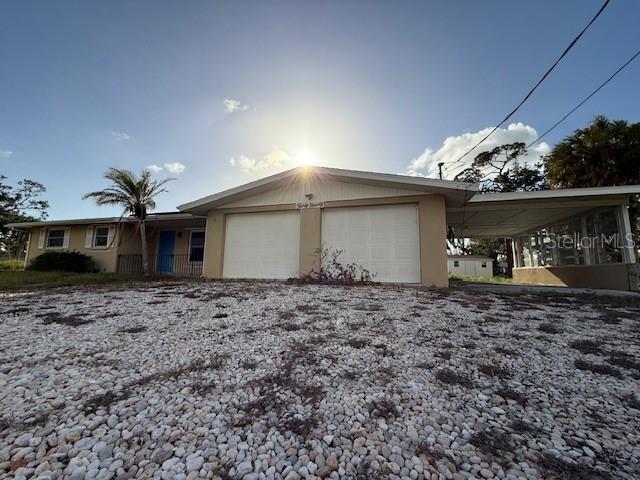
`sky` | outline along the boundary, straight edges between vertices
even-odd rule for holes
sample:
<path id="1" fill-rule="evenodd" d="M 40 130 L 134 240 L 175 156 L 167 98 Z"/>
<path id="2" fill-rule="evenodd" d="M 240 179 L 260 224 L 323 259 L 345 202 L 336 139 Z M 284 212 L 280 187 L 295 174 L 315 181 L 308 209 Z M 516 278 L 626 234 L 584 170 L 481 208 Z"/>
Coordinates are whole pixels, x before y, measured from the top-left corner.
<path id="1" fill-rule="evenodd" d="M 174 211 L 177 205 L 304 163 L 368 171 L 435 176 L 437 162 L 454 160 L 514 107 L 600 7 L 604 0 L 582 0 L 519 2 L 505 0 L 411 1 L 111 1 L 107 2 L 4 0 L 0 1 L 0 171 L 12 184 L 25 177 L 45 184 L 50 219 L 119 215 L 117 208 L 98 207 L 81 195 L 107 186 L 102 176 L 107 168 L 151 169 L 158 178 L 172 177 L 168 192 L 158 197 L 158 211 Z M 470 157 L 500 144 L 535 139 L 625 62 L 640 46 L 640 1 L 615 0 L 518 113 Z M 575 129 L 584 127 L 597 115 L 640 122 L 640 63 L 639 59 L 527 154 L 532 163 Z M 453 179 L 455 165 L 450 165 L 444 176 Z"/>

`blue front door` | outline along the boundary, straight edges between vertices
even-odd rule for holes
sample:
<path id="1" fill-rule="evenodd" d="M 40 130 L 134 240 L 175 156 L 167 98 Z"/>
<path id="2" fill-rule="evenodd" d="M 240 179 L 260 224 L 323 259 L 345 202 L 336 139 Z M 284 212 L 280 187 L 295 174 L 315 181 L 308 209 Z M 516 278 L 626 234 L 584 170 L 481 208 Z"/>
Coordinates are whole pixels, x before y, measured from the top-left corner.
<path id="1" fill-rule="evenodd" d="M 175 231 L 161 231 L 159 236 L 158 253 L 158 258 L 156 268 L 157 272 L 168 273 L 172 272 L 174 247 L 175 239 Z"/>

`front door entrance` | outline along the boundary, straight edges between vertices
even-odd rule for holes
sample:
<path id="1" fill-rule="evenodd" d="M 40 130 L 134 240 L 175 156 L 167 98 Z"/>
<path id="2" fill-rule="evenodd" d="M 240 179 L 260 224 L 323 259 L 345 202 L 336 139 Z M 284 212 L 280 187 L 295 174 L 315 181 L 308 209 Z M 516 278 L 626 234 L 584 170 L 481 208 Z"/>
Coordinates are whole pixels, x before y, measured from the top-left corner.
<path id="1" fill-rule="evenodd" d="M 161 231 L 159 235 L 158 250 L 158 257 L 156 267 L 157 272 L 164 273 L 168 273 L 172 272 L 174 247 L 175 241 L 175 231 Z"/>

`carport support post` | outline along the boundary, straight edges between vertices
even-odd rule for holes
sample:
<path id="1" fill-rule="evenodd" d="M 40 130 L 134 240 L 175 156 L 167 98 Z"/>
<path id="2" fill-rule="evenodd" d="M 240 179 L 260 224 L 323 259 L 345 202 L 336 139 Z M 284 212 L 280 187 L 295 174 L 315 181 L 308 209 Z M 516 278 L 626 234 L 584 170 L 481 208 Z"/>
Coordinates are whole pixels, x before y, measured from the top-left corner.
<path id="1" fill-rule="evenodd" d="M 423 197 L 419 202 L 419 213 L 420 255 L 421 283 L 425 286 L 448 287 L 447 255 L 446 242 L 447 234 L 445 197 L 433 194 Z"/>
<path id="2" fill-rule="evenodd" d="M 217 210 L 210 210 L 208 213 L 206 228 L 203 263 L 203 276 L 209 278 L 222 278 L 223 273 L 224 238 L 225 226 L 225 214 Z"/>
<path id="3" fill-rule="evenodd" d="M 616 208 L 616 217 L 619 237 L 618 242 L 622 255 L 623 263 L 636 263 L 635 250 L 632 237 L 628 210 L 626 205 L 621 205 Z"/>

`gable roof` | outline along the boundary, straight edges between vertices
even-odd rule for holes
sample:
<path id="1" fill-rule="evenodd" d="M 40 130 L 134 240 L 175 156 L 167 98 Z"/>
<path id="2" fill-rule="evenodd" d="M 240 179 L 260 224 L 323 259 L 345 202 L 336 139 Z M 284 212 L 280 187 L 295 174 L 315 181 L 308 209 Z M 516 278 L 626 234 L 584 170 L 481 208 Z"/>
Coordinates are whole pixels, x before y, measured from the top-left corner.
<path id="1" fill-rule="evenodd" d="M 313 167 L 298 167 L 291 169 L 211 195 L 177 206 L 178 210 L 185 212 L 203 212 L 230 202 L 269 190 L 285 180 L 301 175 L 313 175 L 329 177 L 338 180 L 358 183 L 362 183 L 424 191 L 426 193 L 440 193 L 463 202 L 472 194 L 478 191 L 478 185 L 470 183 L 394 174 L 360 171 L 315 166 Z"/>

